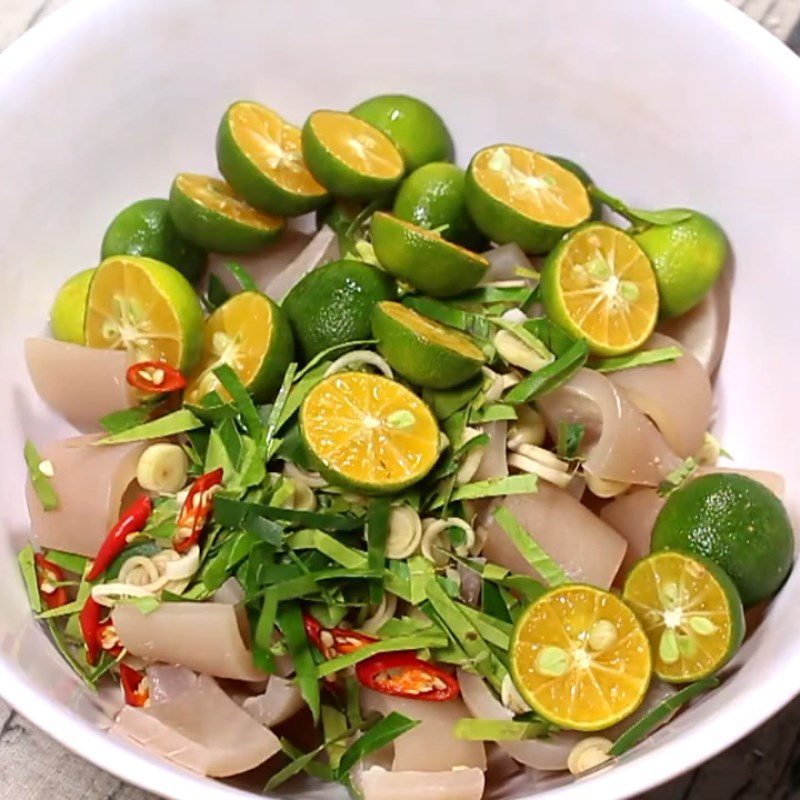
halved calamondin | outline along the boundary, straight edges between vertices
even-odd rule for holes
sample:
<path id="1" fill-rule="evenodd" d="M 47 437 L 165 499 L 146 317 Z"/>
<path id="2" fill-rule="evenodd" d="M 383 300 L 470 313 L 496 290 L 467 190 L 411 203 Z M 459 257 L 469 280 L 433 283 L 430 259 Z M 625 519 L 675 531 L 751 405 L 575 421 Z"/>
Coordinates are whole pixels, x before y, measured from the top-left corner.
<path id="1" fill-rule="evenodd" d="M 520 616 L 515 626 L 509 650 L 511 673 L 517 688 L 524 699 L 537 714 L 563 728 L 590 731 L 606 728 L 627 717 L 640 705 L 649 685 L 652 668 L 650 648 L 644 629 L 629 606 L 614 594 L 586 585 L 570 584 L 552 589 L 530 605 Z"/>
<path id="2" fill-rule="evenodd" d="M 426 404 L 402 384 L 378 375 L 356 372 L 333 374 L 324 379 L 309 392 L 300 410 L 300 428 L 308 452 L 318 470 L 332 483 L 368 494 L 381 494 L 399 491 L 423 478 L 431 470 L 439 455 L 439 428 L 434 416 Z"/>
<path id="3" fill-rule="evenodd" d="M 312 175 L 303 158 L 300 129 L 284 120 L 274 111 L 255 102 L 241 101 L 231 105 L 224 114 L 217 133 L 217 158 L 220 171 L 232 188 L 251 205 L 266 212 L 283 216 L 301 215 L 324 205 L 328 199 L 328 191 Z"/>
<path id="4" fill-rule="evenodd" d="M 269 297 L 256 291 L 246 291 L 233 296 L 211 314 L 204 325 L 202 354 L 198 365 L 188 382 L 185 394 L 186 402 L 197 403 L 209 392 L 217 391 L 226 399 L 228 395 L 213 371 L 224 363 L 230 366 L 247 390 L 258 400 L 266 400 L 274 396 L 293 357 L 294 347 L 291 330 L 283 312 Z"/>
<path id="5" fill-rule="evenodd" d="M 713 674 L 728 662 L 742 642 L 745 629 L 743 606 L 735 585 L 721 568 L 705 558 L 676 551 L 659 551 L 639 561 L 630 572 L 625 584 L 623 596 L 639 617 L 651 642 L 654 656 L 654 672 L 664 681 L 680 683 L 694 681 Z"/>
<path id="6" fill-rule="evenodd" d="M 497 243 L 515 242 L 529 253 L 547 253 L 565 233 L 588 220 L 592 213 L 592 207 L 586 187 L 574 173 L 550 157 L 524 147 L 502 144 L 481 149 L 473 158 L 467 170 L 465 187 L 467 205 L 471 215 L 483 233 Z"/>
<path id="7" fill-rule="evenodd" d="M 251 253 L 263 248 L 279 237 L 285 227 L 285 220 L 281 217 L 254 208 L 241 197 L 224 181 L 198 174 L 180 173 L 174 180 L 170 191 L 169 210 L 170 216 L 183 237 L 206 251 L 235 254 Z"/>

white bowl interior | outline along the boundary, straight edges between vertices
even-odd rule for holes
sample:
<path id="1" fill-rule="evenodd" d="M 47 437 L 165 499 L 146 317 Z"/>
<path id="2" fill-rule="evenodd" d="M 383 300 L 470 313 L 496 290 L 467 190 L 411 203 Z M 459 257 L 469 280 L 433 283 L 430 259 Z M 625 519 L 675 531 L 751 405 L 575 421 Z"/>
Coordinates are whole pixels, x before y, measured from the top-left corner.
<path id="1" fill-rule="evenodd" d="M 258 98 L 299 123 L 315 107 L 346 108 L 374 92 L 403 91 L 424 97 L 440 110 L 455 134 L 460 164 L 480 145 L 507 140 L 568 156 L 584 165 L 602 186 L 642 206 L 693 205 L 717 217 L 731 236 L 737 260 L 731 333 L 717 388 L 719 436 L 741 465 L 774 469 L 788 478 L 790 510 L 797 521 L 800 449 L 793 429 L 800 384 L 794 356 L 799 343 L 796 191 L 800 183 L 800 61 L 721 0 L 494 0 L 407 0 L 401 5 L 362 0 L 282 2 L 259 0 L 76 0 L 0 57 L 0 348 L 5 378 L 0 394 L 3 451 L 0 553 L 0 693 L 48 733 L 120 777 L 174 798 L 231 798 L 238 790 L 204 781 L 95 730 L 105 719 L 101 704 L 73 679 L 30 616 L 17 572 L 15 552 L 27 536 L 21 451 L 25 436 L 41 442 L 67 431 L 36 398 L 23 368 L 22 337 L 42 330 L 55 289 L 69 274 L 96 263 L 103 230 L 116 209 L 143 196 L 165 196 L 175 171 L 214 171 L 214 135 L 219 116 L 233 98 Z M 726 685 L 613 768 L 540 794 L 555 798 L 623 797 L 643 790 L 709 757 L 758 724 L 800 690 L 800 641 L 795 632 L 795 610 L 800 600 L 800 575 L 794 574 L 747 648 L 744 666 Z M 520 785 L 514 796 L 528 796 L 531 788 Z"/>

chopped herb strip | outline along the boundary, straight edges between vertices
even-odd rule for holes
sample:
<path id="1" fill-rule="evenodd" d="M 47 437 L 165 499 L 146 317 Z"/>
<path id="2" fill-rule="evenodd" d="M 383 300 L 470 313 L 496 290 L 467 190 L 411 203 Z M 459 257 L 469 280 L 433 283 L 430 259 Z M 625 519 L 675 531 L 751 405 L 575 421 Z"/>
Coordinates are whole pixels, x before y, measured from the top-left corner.
<path id="1" fill-rule="evenodd" d="M 532 334 L 542 341 L 546 348 L 558 357 L 562 355 L 574 344 L 576 340 L 560 328 L 553 323 L 546 317 L 535 317 L 520 324 L 524 329 Z"/>
<path id="2" fill-rule="evenodd" d="M 24 457 L 28 470 L 30 482 L 39 501 L 45 511 L 51 511 L 59 508 L 59 498 L 51 483 L 52 471 L 52 464 L 44 461 L 31 441 L 27 440 L 24 446 Z"/>
<path id="3" fill-rule="evenodd" d="M 699 466 L 698 461 L 693 457 L 688 457 L 682 462 L 680 466 L 673 470 L 659 486 L 658 490 L 658 494 L 662 496 L 667 496 L 680 487 L 692 476 Z"/>
<path id="4" fill-rule="evenodd" d="M 91 680 L 87 669 L 83 664 L 75 655 L 72 647 L 64 634 L 54 620 L 47 620 L 47 625 L 54 643 L 59 652 L 72 669 L 92 691 L 97 691 L 94 681 Z"/>
<path id="5" fill-rule="evenodd" d="M 278 606 L 277 594 L 273 591 L 267 590 L 264 595 L 262 606 L 253 632 L 254 652 L 254 660 L 257 666 L 268 672 L 275 672 L 275 664 L 271 651 L 272 641 Z"/>
<path id="6" fill-rule="evenodd" d="M 521 722 L 510 720 L 504 720 L 473 718 L 462 718 L 455 724 L 453 731 L 453 736 L 458 739 L 473 741 L 520 741 L 538 738 L 547 733 L 549 729 L 547 723 L 534 721 L 528 722 Z"/>
<path id="7" fill-rule="evenodd" d="M 481 287 L 459 296 L 456 300 L 462 304 L 479 304 L 484 305 L 496 303 L 513 305 L 519 307 L 524 308 L 529 301 L 532 290 L 528 284 L 523 286 L 489 286 Z"/>
<path id="8" fill-rule="evenodd" d="M 665 721 L 679 708 L 699 695 L 717 687 L 720 682 L 716 677 L 707 677 L 687 686 L 662 702 L 617 738 L 609 752 L 613 756 L 619 756 L 636 745 L 657 727 Z"/>
<path id="9" fill-rule="evenodd" d="M 265 431 L 254 402 L 234 370 L 227 364 L 221 364 L 212 371 L 230 395 L 240 415 L 246 430 L 257 442 L 263 442 Z"/>
<path id="10" fill-rule="evenodd" d="M 447 637 L 435 629 L 431 629 L 414 634 L 392 638 L 382 639 L 326 661 L 317 666 L 317 676 L 321 678 L 352 666 L 374 655 L 391 652 L 419 650 L 427 648 L 434 648 L 445 647 L 447 643 Z"/>
<path id="11" fill-rule="evenodd" d="M 487 678 L 490 684 L 499 692 L 501 688 L 502 681 L 507 672 L 504 666 L 500 663 L 474 625 L 470 622 L 457 605 L 447 594 L 434 577 L 427 585 L 428 600 L 436 614 L 451 634 L 455 642 L 465 653 L 472 669 Z"/>
<path id="12" fill-rule="evenodd" d="M 272 520 L 285 522 L 289 525 L 295 525 L 326 530 L 346 531 L 360 528 L 364 522 L 364 517 L 346 514 L 299 511 L 291 509 L 276 508 L 267 505 L 236 500 L 222 496 L 217 496 L 214 505 L 214 520 L 225 527 L 234 528 L 240 527 L 247 516 L 257 516 Z"/>
<path id="13" fill-rule="evenodd" d="M 492 615 L 480 611 L 466 604 L 458 603 L 458 608 L 486 641 L 498 648 L 508 650 L 513 627 L 510 616 L 506 610 L 507 620 L 502 620 Z M 493 584 L 487 582 L 484 586 L 484 592 L 488 586 L 499 592 Z M 506 602 L 500 597 L 504 609 Z"/>
<path id="14" fill-rule="evenodd" d="M 310 710 L 315 722 L 319 719 L 320 711 L 320 688 L 316 672 L 316 668 L 305 629 L 302 611 L 299 604 L 293 602 L 284 604 L 278 609 L 277 622 L 283 634 L 295 671 L 295 681 L 303 698 Z"/>
<path id="15" fill-rule="evenodd" d="M 285 409 L 294 379 L 297 368 L 296 362 L 292 362 L 288 367 L 266 423 L 266 453 L 265 460 L 269 461 L 272 456 L 277 450 L 280 443 L 275 439 L 279 426 L 279 421 Z"/>
<path id="16" fill-rule="evenodd" d="M 100 425 L 108 434 L 116 434 L 138 426 L 142 424 L 148 420 L 153 409 L 147 406 L 138 406 L 131 408 L 113 412 L 106 415 L 99 420 Z"/>
<path id="17" fill-rule="evenodd" d="M 347 718 L 343 712 L 331 706 L 323 704 L 321 710 L 322 731 L 326 744 L 326 752 L 330 768 L 336 770 L 347 747 L 343 736 L 349 727 Z"/>
<path id="18" fill-rule="evenodd" d="M 386 559 L 386 545 L 389 529 L 389 520 L 390 506 L 388 500 L 384 498 L 372 498 L 369 503 L 367 511 L 366 533 L 368 546 L 368 567 L 375 571 L 383 571 Z M 384 585 L 382 579 L 371 584 L 370 591 L 370 598 L 373 605 L 378 605 L 383 598 Z"/>
<path id="19" fill-rule="evenodd" d="M 270 792 L 277 788 L 291 778 L 300 773 L 315 768 L 311 766 L 320 755 L 330 746 L 331 742 L 325 742 L 306 754 L 297 755 L 297 749 L 282 740 L 282 746 L 284 750 L 293 760 L 271 777 L 264 787 L 264 792 Z M 342 734 L 340 738 L 344 739 L 353 734 L 354 730 L 350 729 Z"/>
<path id="20" fill-rule="evenodd" d="M 35 562 L 35 551 L 29 542 L 18 554 L 18 560 L 30 607 L 37 614 L 42 611 L 42 603 L 39 585 L 39 580 Z"/>
<path id="21" fill-rule="evenodd" d="M 298 376 L 287 397 L 283 408 L 277 421 L 276 430 L 280 431 L 283 427 L 294 415 L 301 406 L 303 401 L 308 394 L 323 378 L 328 365 L 327 363 L 323 363 L 316 368 L 303 375 L 298 381 Z"/>
<path id="22" fill-rule="evenodd" d="M 208 289 L 206 295 L 201 298 L 206 309 L 210 314 L 226 302 L 232 295 L 217 275 L 213 273 L 209 273 L 208 278 Z"/>
<path id="23" fill-rule="evenodd" d="M 305 529 L 290 535 L 286 541 L 287 546 L 295 550 L 314 549 L 319 551 L 335 562 L 346 568 L 361 570 L 366 569 L 368 565 L 368 557 L 366 553 L 348 547 L 333 537 L 323 531 L 312 529 Z"/>
<path id="24" fill-rule="evenodd" d="M 342 755 L 335 773 L 337 780 L 341 780 L 348 777 L 350 771 L 356 764 L 367 756 L 387 745 L 403 734 L 415 727 L 419 722 L 408 718 L 396 712 L 390 712 L 387 716 L 379 720 L 350 745 Z"/>
<path id="25" fill-rule="evenodd" d="M 235 279 L 243 292 L 254 291 L 258 291 L 258 287 L 251 276 L 242 265 L 237 262 L 232 261 L 224 263 L 224 267 Z"/>
<path id="26" fill-rule="evenodd" d="M 529 533 L 505 507 L 499 507 L 494 512 L 494 519 L 504 530 L 513 544 L 535 571 L 549 586 L 554 587 L 569 582 L 569 577 L 561 566 L 556 562 L 537 544 Z"/>
<path id="27" fill-rule="evenodd" d="M 556 451 L 560 458 L 571 460 L 576 458 L 582 441 L 585 434 L 585 427 L 579 423 L 568 423 L 561 420 L 558 424 L 557 441 Z"/>
<path id="28" fill-rule="evenodd" d="M 481 315 L 455 308 L 444 303 L 427 297 L 419 296 L 408 296 L 402 299 L 403 304 L 415 310 L 421 314 L 444 324 L 470 334 L 481 340 L 488 340 L 492 337 L 493 328 L 489 319 Z"/>
<path id="29" fill-rule="evenodd" d="M 483 581 L 481 591 L 481 606 L 484 614 L 492 618 L 497 622 L 511 623 L 511 617 L 504 598 L 498 586 L 494 583 L 490 581 Z"/>
<path id="30" fill-rule="evenodd" d="M 481 390 L 483 385 L 483 375 L 479 374 L 465 383 L 452 389 L 442 390 L 425 389 L 422 394 L 423 398 L 431 408 L 439 421 L 443 421 L 449 418 L 456 412 L 464 408 L 472 402 Z"/>
<path id="31" fill-rule="evenodd" d="M 473 409 L 470 414 L 469 419 L 470 424 L 480 424 L 495 421 L 508 421 L 517 419 L 517 415 L 514 406 L 501 403 L 496 403 L 477 409 Z"/>
<path id="32" fill-rule="evenodd" d="M 79 587 L 77 595 L 75 600 L 69 603 L 59 607 L 51 609 L 47 609 L 36 615 L 36 619 L 47 620 L 60 617 L 70 616 L 81 611 L 91 591 L 91 585 L 86 582 L 82 582 Z"/>
<path id="33" fill-rule="evenodd" d="M 346 712 L 348 721 L 351 726 L 359 726 L 364 722 L 361 714 L 360 697 L 361 686 L 357 679 L 353 677 L 348 677 L 345 679 L 346 707 Z"/>
<path id="34" fill-rule="evenodd" d="M 305 773 L 320 780 L 332 783 L 334 779 L 331 767 L 312 759 L 311 761 L 304 761 L 302 769 Z M 282 751 L 293 761 L 303 759 L 305 755 L 302 750 L 296 747 L 285 737 L 281 737 L 280 740 Z M 326 742 L 325 748 L 329 758 L 329 760 L 334 747 L 344 747 L 340 743 Z M 325 706 L 323 706 L 323 718 L 324 714 Z"/>
<path id="35" fill-rule="evenodd" d="M 508 391 L 503 398 L 506 402 L 517 405 L 529 402 L 535 397 L 554 390 L 567 381 L 584 365 L 588 357 L 589 350 L 586 341 L 582 339 L 575 342 L 554 361 L 542 368 L 530 374 Z"/>
<path id="36" fill-rule="evenodd" d="M 616 357 L 603 359 L 593 364 L 593 369 L 599 372 L 605 373 L 638 367 L 673 361 L 681 357 L 682 353 L 679 347 L 669 346 L 669 347 L 647 350 Z"/>
<path id="37" fill-rule="evenodd" d="M 83 556 L 58 550 L 48 550 L 46 553 L 47 560 L 64 570 L 82 576 L 89 561 L 89 559 Z"/>
<path id="38" fill-rule="evenodd" d="M 522 474 L 501 478 L 496 478 L 465 484 L 454 490 L 449 498 L 451 502 L 466 500 L 522 494 L 529 494 L 537 491 L 537 476 L 533 474 Z M 445 499 L 440 495 L 434 498 L 429 508 L 434 510 L 445 505 Z"/>
<path id="39" fill-rule="evenodd" d="M 141 441 L 171 436 L 204 427 L 204 423 L 189 410 L 184 408 L 164 416 L 118 433 L 109 435 L 96 442 L 97 445 L 109 445 Z"/>

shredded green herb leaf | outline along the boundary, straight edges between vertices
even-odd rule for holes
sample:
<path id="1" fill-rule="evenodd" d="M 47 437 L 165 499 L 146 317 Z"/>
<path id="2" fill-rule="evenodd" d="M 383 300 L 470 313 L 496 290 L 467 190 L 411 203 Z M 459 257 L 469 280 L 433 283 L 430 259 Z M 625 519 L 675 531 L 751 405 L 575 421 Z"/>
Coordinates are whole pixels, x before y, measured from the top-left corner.
<path id="1" fill-rule="evenodd" d="M 49 476 L 42 471 L 44 461 L 31 441 L 27 440 L 24 447 L 24 457 L 28 470 L 30 482 L 39 501 L 45 511 L 51 511 L 59 508 L 59 499 Z"/>
<path id="2" fill-rule="evenodd" d="M 575 342 L 552 362 L 546 366 L 530 374 L 514 386 L 510 388 L 503 398 L 506 402 L 517 405 L 529 402 L 536 396 L 552 391 L 570 379 L 587 361 L 589 352 L 587 342 L 582 339 Z"/>
<path id="3" fill-rule="evenodd" d="M 519 722 L 511 720 L 504 720 L 473 718 L 464 718 L 459 720 L 454 727 L 453 734 L 455 738 L 470 741 L 520 741 L 537 738 L 548 732 L 549 727 L 546 723 L 533 721 L 529 722 Z"/>
<path id="4" fill-rule="evenodd" d="M 496 478 L 465 484 L 454 490 L 449 498 L 451 502 L 463 500 L 533 493 L 537 491 L 538 482 L 536 474 L 522 474 L 509 476 L 505 478 Z M 433 501 L 429 507 L 434 510 L 445 505 L 445 499 L 439 494 Z"/>
<path id="5" fill-rule="evenodd" d="M 147 421 L 153 411 L 152 407 L 144 406 L 138 406 L 131 408 L 113 412 L 106 415 L 99 420 L 100 425 L 108 434 L 116 434 L 138 426 Z"/>
<path id="6" fill-rule="evenodd" d="M 673 361 L 683 356 L 680 348 L 672 346 L 662 348 L 647 350 L 616 357 L 603 359 L 593 364 L 593 369 L 605 373 Z"/>
<path id="7" fill-rule="evenodd" d="M 658 493 L 661 496 L 667 496 L 680 487 L 692 476 L 699 466 L 698 461 L 693 457 L 688 457 L 682 462 L 680 466 L 673 470 L 659 486 Z"/>
<path id="8" fill-rule="evenodd" d="M 576 458 L 582 441 L 585 434 L 585 427 L 579 423 L 568 423 L 561 420 L 558 424 L 556 453 L 560 458 L 572 460 Z"/>
<path id="9" fill-rule="evenodd" d="M 534 540 L 528 532 L 505 507 L 499 507 L 494 512 L 494 518 L 507 534 L 510 540 L 531 566 L 543 579 L 549 586 L 554 587 L 569 582 L 569 577 L 561 566 L 550 557 Z"/>
<path id="10" fill-rule="evenodd" d="M 204 423 L 189 410 L 184 408 L 159 418 L 125 430 L 119 433 L 109 435 L 96 442 L 97 445 L 109 445 L 133 442 L 166 437 L 204 427 Z"/>
<path id="11" fill-rule="evenodd" d="M 387 716 L 376 722 L 354 742 L 347 749 L 342 755 L 335 773 L 337 780 L 341 780 L 347 777 L 351 769 L 361 760 L 373 752 L 387 745 L 395 739 L 420 724 L 396 712 L 390 712 Z"/>
<path id="12" fill-rule="evenodd" d="M 310 710 L 315 722 L 319 719 L 320 711 L 320 688 L 316 672 L 316 668 L 306 633 L 301 609 L 299 604 L 292 602 L 286 602 L 278 608 L 277 622 L 284 636 L 289 654 L 295 670 L 295 680 L 302 696 Z"/>
<path id="13" fill-rule="evenodd" d="M 679 708 L 699 695 L 717 687 L 720 682 L 716 677 L 707 677 L 685 687 L 658 705 L 640 720 L 619 736 L 610 749 L 609 754 L 613 756 L 619 756 L 636 745 L 657 727 L 666 720 Z"/>

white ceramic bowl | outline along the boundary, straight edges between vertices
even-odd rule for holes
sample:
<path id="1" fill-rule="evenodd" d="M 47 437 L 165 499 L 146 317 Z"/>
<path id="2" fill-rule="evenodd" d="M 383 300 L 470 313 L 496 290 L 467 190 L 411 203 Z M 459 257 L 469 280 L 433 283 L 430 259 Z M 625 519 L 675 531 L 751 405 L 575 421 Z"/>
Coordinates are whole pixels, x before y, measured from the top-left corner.
<path id="1" fill-rule="evenodd" d="M 0 552 L 0 693 L 24 715 L 68 747 L 123 779 L 170 798 L 220 800 L 246 795 L 186 773 L 96 729 L 105 719 L 101 706 L 76 682 L 30 617 L 16 569 L 15 552 L 27 535 L 21 451 L 25 435 L 42 441 L 65 430 L 34 396 L 23 367 L 21 337 L 41 330 L 56 287 L 68 274 L 96 263 L 102 231 L 116 209 L 142 196 L 165 195 L 176 170 L 214 171 L 214 132 L 221 112 L 235 98 L 258 98 L 299 122 L 316 106 L 346 108 L 374 92 L 405 91 L 428 99 L 453 127 L 461 163 L 480 145 L 507 140 L 566 155 L 585 165 L 600 184 L 642 206 L 690 204 L 717 216 L 732 238 L 737 260 L 731 335 L 718 386 L 720 436 L 739 463 L 782 471 L 790 484 L 789 504 L 797 520 L 800 456 L 797 428 L 800 275 L 796 194 L 800 185 L 800 61 L 764 31 L 720 0 L 411 0 L 396 4 L 371 0 L 169 0 L 76 0 L 0 55 L 0 355 L 4 378 L 0 395 L 0 442 L 3 454 Z M 744 666 L 726 685 L 613 768 L 544 793 L 549 798 L 621 798 L 644 790 L 710 757 L 768 718 L 800 690 L 800 643 L 796 623 L 800 575 L 794 574 L 745 650 Z"/>

